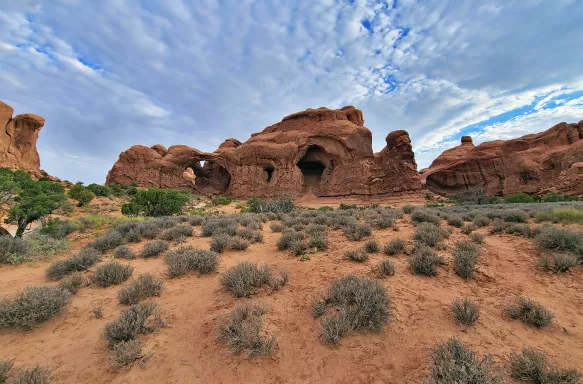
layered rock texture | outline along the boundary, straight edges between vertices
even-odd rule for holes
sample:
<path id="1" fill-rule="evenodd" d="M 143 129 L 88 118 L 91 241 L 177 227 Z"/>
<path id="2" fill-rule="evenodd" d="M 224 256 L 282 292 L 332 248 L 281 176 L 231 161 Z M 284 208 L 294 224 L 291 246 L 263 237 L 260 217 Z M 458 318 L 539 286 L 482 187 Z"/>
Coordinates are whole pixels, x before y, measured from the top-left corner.
<path id="1" fill-rule="evenodd" d="M 182 145 L 172 146 L 167 149 L 160 145 L 149 147 L 137 145 L 122 153 L 108 175 L 106 183 L 135 184 L 146 187 L 193 189 L 202 193 L 224 193 L 239 197 L 271 197 L 285 194 L 327 196 L 374 195 L 391 194 L 422 189 L 421 179 L 418 173 L 408 133 L 404 131 L 390 132 L 386 139 L 387 146 L 379 153 L 373 153 L 371 131 L 364 127 L 363 113 L 350 105 L 338 110 L 331 110 L 326 108 L 310 109 L 286 117 L 280 122 L 252 135 L 244 144 L 235 139 L 227 139 L 214 153 L 207 153 Z"/>
<path id="2" fill-rule="evenodd" d="M 430 190 L 438 194 L 452 196 L 460 192 L 475 189 L 482 189 L 486 195 L 510 195 L 518 192 L 535 193 L 541 194 L 553 191 L 576 195 L 583 194 L 583 120 L 576 124 L 561 123 L 541 133 L 528 135 L 508 141 L 498 140 L 474 146 L 470 137 L 464 135 L 461 145 L 443 152 L 439 157 L 435 159 L 429 168 L 422 171 L 422 176 Z"/>
<path id="3" fill-rule="evenodd" d="M 24 169 L 36 176 L 41 176 L 40 165 L 40 159 L 36 147 L 39 131 L 44 126 L 45 119 L 40 116 L 32 114 L 23 114 L 12 117 L 14 111 L 12 107 L 0 101 L 0 167 L 6 167 L 15 169 L 19 168 Z"/>

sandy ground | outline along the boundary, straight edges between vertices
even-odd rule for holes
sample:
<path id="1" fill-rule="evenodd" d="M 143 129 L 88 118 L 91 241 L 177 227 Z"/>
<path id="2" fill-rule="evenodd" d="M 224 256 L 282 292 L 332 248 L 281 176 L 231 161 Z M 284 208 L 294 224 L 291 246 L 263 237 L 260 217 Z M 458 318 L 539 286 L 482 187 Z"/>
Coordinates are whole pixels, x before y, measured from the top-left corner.
<path id="1" fill-rule="evenodd" d="M 371 268 L 386 255 L 374 254 L 369 261 L 359 264 L 342 259 L 344 250 L 365 243 L 348 241 L 340 231 L 329 231 L 330 249 L 313 255 L 305 262 L 288 253 L 276 251 L 275 243 L 281 234 L 271 232 L 267 223 L 264 227 L 265 243 L 251 245 L 246 252 L 227 252 L 222 254 L 219 273 L 200 277 L 196 275 L 167 280 L 163 258 L 129 261 L 135 268 L 131 281 L 140 273 L 149 272 L 166 278 L 165 289 L 160 297 L 153 299 L 162 309 L 168 321 L 168 327 L 140 337 L 145 351 L 154 353 L 143 368 L 138 363 L 127 369 L 114 370 L 109 365 L 107 348 L 101 336 L 104 325 L 116 317 L 124 306 L 117 303 L 117 293 L 126 283 L 108 288 L 88 287 L 81 290 L 62 314 L 30 331 L 0 330 L 0 359 L 16 359 L 16 366 L 40 363 L 50 367 L 57 383 L 422 383 L 428 374 L 428 352 L 435 343 L 455 335 L 479 353 L 492 353 L 495 362 L 505 369 L 508 354 L 525 346 L 541 348 L 552 359 L 568 367 L 580 367 L 583 360 L 583 268 L 576 268 L 570 273 L 553 275 L 537 270 L 538 251 L 530 240 L 506 235 L 487 235 L 475 280 L 465 281 L 453 273 L 452 264 L 440 269 L 437 277 L 413 276 L 407 266 L 407 254 L 389 257 L 396 264 L 396 275 L 382 280 L 391 298 L 391 320 L 382 333 L 354 334 L 343 339 L 337 347 L 328 347 L 320 341 L 320 322 L 311 316 L 311 301 L 324 293 L 333 280 L 350 273 L 373 278 Z M 277 346 L 273 356 L 248 359 L 245 354 L 234 356 L 217 341 L 217 327 L 221 316 L 247 300 L 263 303 L 269 307 L 265 322 L 268 333 L 277 336 Z M 290 282 L 279 292 L 263 291 L 249 299 L 236 299 L 219 285 L 219 274 L 241 261 L 253 261 L 287 269 L 290 275 Z M 517 295 L 525 295 L 538 301 L 556 314 L 554 324 L 541 331 L 501 316 L 505 304 Z M 10 294 L 27 285 L 49 284 L 43 276 L 49 262 L 14 266 L 0 266 L 0 293 Z M 465 331 L 454 321 L 450 309 L 451 300 L 461 296 L 470 296 L 481 306 L 481 317 L 475 326 Z M 399 231 L 375 230 L 373 236 L 382 243 L 397 237 L 406 239 L 410 247 L 413 230 L 408 214 L 398 222 Z M 456 229 L 441 254 L 450 260 L 454 242 L 467 237 Z M 209 239 L 197 236 L 188 240 L 189 244 L 208 249 Z M 95 319 L 91 309 L 98 304 L 104 307 L 104 319 Z M 139 250 L 143 242 L 132 246 Z M 74 246 L 82 247 L 83 240 Z"/>

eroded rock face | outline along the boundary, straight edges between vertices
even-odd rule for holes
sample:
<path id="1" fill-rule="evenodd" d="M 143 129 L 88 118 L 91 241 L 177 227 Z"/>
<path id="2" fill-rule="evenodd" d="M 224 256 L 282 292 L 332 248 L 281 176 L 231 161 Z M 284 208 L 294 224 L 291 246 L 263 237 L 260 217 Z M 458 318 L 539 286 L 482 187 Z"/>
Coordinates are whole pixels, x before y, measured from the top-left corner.
<path id="1" fill-rule="evenodd" d="M 36 147 L 39 131 L 44 125 L 45 119 L 40 116 L 32 114 L 23 114 L 12 117 L 14 111 L 12 107 L 0 101 L 0 167 L 17 168 L 22 168 L 37 176 L 41 176 L 40 165 L 40 159 Z"/>
<path id="2" fill-rule="evenodd" d="M 528 135 L 508 141 L 499 140 L 474 146 L 470 138 L 464 137 L 461 145 L 443 152 L 422 174 L 428 188 L 436 193 L 451 196 L 467 190 L 482 188 L 487 195 L 510 195 L 518 192 L 535 193 L 543 193 L 554 191 L 572 194 L 583 194 L 583 182 L 579 163 L 583 161 L 583 120 L 576 124 L 561 123 L 541 133 Z"/>
<path id="3" fill-rule="evenodd" d="M 192 169 L 195 181 L 194 189 L 202 192 L 225 193 L 239 197 L 313 194 L 319 196 L 376 195 L 422 189 L 422 185 L 418 174 L 409 136 L 406 131 L 397 131 L 387 135 L 387 146 L 379 153 L 372 153 L 372 133 L 365 127 L 362 112 L 351 105 L 338 110 L 331 110 L 326 108 L 310 109 L 286 117 L 280 122 L 252 135 L 244 144 L 235 139 L 227 139 L 214 153 L 205 153 L 186 146 L 172 146 L 165 155 L 162 146 L 149 147 L 135 146 L 122 153 L 108 175 L 107 183 L 136 184 L 143 186 L 167 188 L 192 188 L 192 177 L 184 175 L 187 168 Z"/>

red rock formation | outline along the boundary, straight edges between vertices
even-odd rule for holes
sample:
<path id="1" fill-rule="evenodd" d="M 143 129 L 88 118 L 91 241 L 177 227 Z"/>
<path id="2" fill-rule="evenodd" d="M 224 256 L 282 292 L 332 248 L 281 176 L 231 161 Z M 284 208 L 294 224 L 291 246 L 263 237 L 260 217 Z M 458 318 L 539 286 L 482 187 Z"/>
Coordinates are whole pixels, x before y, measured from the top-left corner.
<path id="1" fill-rule="evenodd" d="M 527 135 L 520 138 L 506 141 L 500 140 L 483 143 L 476 147 L 466 135 L 463 139 L 461 145 L 443 152 L 422 174 L 428 188 L 436 193 L 452 196 L 459 192 L 474 189 L 482 189 L 487 195 L 510 195 L 518 192 L 535 193 L 545 193 L 551 191 L 556 191 L 571 194 L 583 194 L 583 176 L 581 162 L 583 162 L 583 120 L 576 124 L 561 123 L 541 133 Z"/>
<path id="2" fill-rule="evenodd" d="M 162 146 L 147 147 L 135 146 L 124 152 L 108 174 L 107 184 L 116 183 L 168 188 L 192 188 L 192 176 L 183 172 L 188 168 L 192 169 L 195 181 L 195 189 L 202 192 L 225 193 L 240 197 L 260 196 L 267 197 L 285 194 L 313 194 L 320 196 L 374 195 L 416 190 L 422 188 L 408 134 L 404 131 L 397 131 L 387 135 L 387 146 L 379 153 L 373 154 L 371 132 L 365 127 L 362 112 L 351 106 L 336 110 L 326 108 L 310 109 L 286 117 L 280 122 L 252 135 L 244 144 L 235 139 L 228 139 L 213 153 L 204 153 L 186 146 L 172 146 L 165 155 Z"/>
<path id="3" fill-rule="evenodd" d="M 40 167 L 40 159 L 36 147 L 39 131 L 43 127 L 45 120 L 40 116 L 32 114 L 23 114 L 12 117 L 14 111 L 12 107 L 0 101 L 0 131 L 0 167 L 17 168 L 23 168 L 39 178 L 41 174 Z"/>

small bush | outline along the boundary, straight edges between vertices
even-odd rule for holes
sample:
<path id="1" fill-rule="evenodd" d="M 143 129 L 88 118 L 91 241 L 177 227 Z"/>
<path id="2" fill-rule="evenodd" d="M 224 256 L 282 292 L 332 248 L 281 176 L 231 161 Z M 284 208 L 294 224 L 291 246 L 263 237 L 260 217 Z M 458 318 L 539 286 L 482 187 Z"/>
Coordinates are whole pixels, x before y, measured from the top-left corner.
<path id="1" fill-rule="evenodd" d="M 448 226 L 449 225 L 451 225 L 455 227 L 460 228 L 464 225 L 464 221 L 462 217 L 460 216 L 454 215 L 450 215 L 447 219 Z"/>
<path id="2" fill-rule="evenodd" d="M 529 215 L 525 212 L 519 209 L 513 209 L 505 211 L 504 216 L 504 220 L 507 222 L 514 222 L 525 223 L 528 221 Z"/>
<path id="3" fill-rule="evenodd" d="M 371 226 L 365 223 L 357 223 L 357 224 L 345 227 L 344 230 L 345 235 L 352 241 L 358 241 L 372 234 Z"/>
<path id="4" fill-rule="evenodd" d="M 111 285 L 116 285 L 121 283 L 125 281 L 130 277 L 133 272 L 134 268 L 129 265 L 125 265 L 113 260 L 97 267 L 92 277 L 92 282 L 101 287 L 107 287 Z"/>
<path id="5" fill-rule="evenodd" d="M 344 256 L 347 259 L 351 261 L 360 262 L 364 262 L 368 260 L 369 258 L 368 253 L 363 249 L 350 249 L 345 251 Z"/>
<path id="6" fill-rule="evenodd" d="M 542 256 L 539 260 L 539 267 L 543 269 L 557 273 L 566 272 L 577 265 L 578 261 L 576 257 L 566 254 L 557 254 L 559 255 L 546 256 Z"/>
<path id="7" fill-rule="evenodd" d="M 317 250 L 317 251 L 324 250 L 328 248 L 328 240 L 327 236 L 325 232 L 315 232 L 310 235 L 308 243 L 309 248 L 313 248 Z"/>
<path id="8" fill-rule="evenodd" d="M 0 360 L 0 383 L 4 383 L 6 381 L 8 373 L 12 368 L 14 362 L 12 361 L 4 360 Z"/>
<path id="9" fill-rule="evenodd" d="M 369 240 L 364 244 L 364 248 L 365 252 L 370 253 L 376 253 L 380 251 L 380 247 L 379 243 L 375 240 Z"/>
<path id="10" fill-rule="evenodd" d="M 120 290 L 118 296 L 119 303 L 126 305 L 136 304 L 142 300 L 149 297 L 159 296 L 163 287 L 163 281 L 154 277 L 148 273 L 141 274 L 130 284 Z"/>
<path id="11" fill-rule="evenodd" d="M 445 260 L 431 249 L 425 246 L 418 246 L 415 250 L 414 255 L 408 260 L 411 271 L 415 274 L 430 276 L 435 276 L 437 273 L 437 267 L 445 264 Z"/>
<path id="12" fill-rule="evenodd" d="M 303 255 L 306 250 L 308 249 L 308 245 L 305 240 L 299 240 L 292 243 L 289 248 L 294 255 L 299 256 Z"/>
<path id="13" fill-rule="evenodd" d="M 103 317 L 103 307 L 100 305 L 93 307 L 92 310 L 93 313 L 95 318 L 99 319 Z"/>
<path id="14" fill-rule="evenodd" d="M 110 353 L 110 357 L 111 365 L 116 368 L 120 368 L 131 364 L 142 357 L 142 347 L 140 342 L 136 339 L 126 341 L 122 341 L 114 345 Z"/>
<path id="15" fill-rule="evenodd" d="M 64 238 L 71 233 L 77 230 L 77 227 L 68 221 L 63 221 L 58 218 L 49 218 L 47 222 L 43 224 L 43 225 L 39 231 L 40 234 L 49 236 L 55 239 L 60 239 Z"/>
<path id="16" fill-rule="evenodd" d="M 217 270 L 219 262 L 219 257 L 218 253 L 188 246 L 186 247 L 181 247 L 175 250 L 168 252 L 165 256 L 165 262 L 168 268 L 168 273 L 171 278 L 184 275 L 190 272 L 196 272 L 200 274 L 209 274 Z"/>
<path id="17" fill-rule="evenodd" d="M 483 244 L 485 240 L 485 235 L 475 232 L 470 234 L 470 239 L 474 242 L 478 244 Z"/>
<path id="18" fill-rule="evenodd" d="M 175 240 L 182 237 L 189 237 L 193 235 L 193 229 L 191 225 L 185 224 L 181 224 L 166 230 L 160 234 L 159 238 L 168 241 Z"/>
<path id="19" fill-rule="evenodd" d="M 451 306 L 454 317 L 457 322 L 464 325 L 472 325 L 478 320 L 479 316 L 479 309 L 477 305 L 473 303 L 471 299 L 467 298 L 462 299 L 458 298 L 453 301 Z"/>
<path id="20" fill-rule="evenodd" d="M 232 353 L 238 354 L 248 349 L 250 357 L 263 354 L 268 355 L 272 353 L 272 349 L 275 344 L 275 337 L 268 338 L 263 335 L 263 315 L 267 312 L 265 307 L 250 304 L 238 306 L 221 320 L 219 327 L 219 342 L 226 345 Z"/>
<path id="21" fill-rule="evenodd" d="M 138 190 L 132 200 L 128 203 L 122 206 L 122 214 L 127 215 L 134 216 L 138 215 L 143 216 L 168 216 L 182 212 L 183 206 L 190 198 L 190 194 L 187 192 L 165 189 L 149 189 L 147 190 Z"/>
<path id="22" fill-rule="evenodd" d="M 141 257 L 145 258 L 149 258 L 156 257 L 160 255 L 164 252 L 168 250 L 169 246 L 168 242 L 164 240 L 153 240 L 143 246 L 141 253 Z"/>
<path id="23" fill-rule="evenodd" d="M 263 213 L 267 212 L 280 213 L 289 213 L 295 209 L 295 198 L 292 196 L 283 196 L 272 199 L 268 202 L 255 198 L 248 200 L 249 210 L 254 213 Z"/>
<path id="24" fill-rule="evenodd" d="M 226 234 L 218 234 L 220 235 L 213 236 L 213 237 L 210 244 L 210 250 L 214 252 L 221 253 L 228 249 L 232 241 L 232 237 Z"/>
<path id="25" fill-rule="evenodd" d="M 434 214 L 426 210 L 422 209 L 414 210 L 411 214 L 412 221 L 415 223 L 420 223 L 425 222 L 432 223 L 436 225 L 439 225 L 441 221 L 441 218 Z"/>
<path id="26" fill-rule="evenodd" d="M 377 264 L 376 271 L 377 276 L 381 278 L 387 276 L 393 276 L 395 273 L 395 268 L 393 263 L 389 260 L 382 260 Z"/>
<path id="27" fill-rule="evenodd" d="M 549 325 L 552 321 L 554 314 L 548 310 L 543 306 L 535 301 L 524 297 L 517 297 L 515 302 L 507 306 L 505 310 L 505 315 L 511 319 L 520 320 L 525 324 L 541 328 Z"/>
<path id="28" fill-rule="evenodd" d="M 212 200 L 212 204 L 216 206 L 221 205 L 228 205 L 234 201 L 234 199 L 230 197 L 226 196 L 217 196 Z"/>
<path id="29" fill-rule="evenodd" d="M 542 229 L 536 237 L 538 243 L 542 248 L 551 250 L 562 251 L 576 251 L 581 244 L 583 244 L 583 233 L 561 228 L 554 226 L 547 226 Z"/>
<path id="30" fill-rule="evenodd" d="M 527 203 L 532 203 L 534 202 L 533 198 L 529 195 L 525 193 L 521 192 L 515 194 L 510 196 L 505 199 L 506 203 L 514 204 Z"/>
<path id="31" fill-rule="evenodd" d="M 151 319 L 155 319 L 158 315 L 156 305 L 149 302 L 132 305 L 129 309 L 123 309 L 119 317 L 109 322 L 104 329 L 104 337 L 112 347 L 124 340 L 126 342 L 135 339 L 138 334 L 152 332 L 155 328 L 149 325 Z"/>
<path id="32" fill-rule="evenodd" d="M 428 381 L 430 384 L 461 383 L 490 384 L 501 384 L 505 381 L 498 374 L 499 370 L 493 367 L 490 356 L 486 356 L 481 359 L 472 351 L 462 343 L 459 339 L 453 337 L 445 342 L 438 344 L 433 350 L 431 354 L 431 359 L 430 376 Z"/>
<path id="33" fill-rule="evenodd" d="M 461 228 L 461 232 L 467 235 L 469 235 L 478 228 L 475 224 L 471 223 L 470 223 L 463 225 Z"/>
<path id="34" fill-rule="evenodd" d="M 341 210 L 348 210 L 357 209 L 357 208 L 356 204 L 349 204 L 341 203 L 338 209 Z"/>
<path id="35" fill-rule="evenodd" d="M 15 264 L 22 260 L 27 253 L 28 249 L 28 244 L 21 238 L 13 238 L 10 236 L 0 236 L 0 264 Z"/>
<path id="36" fill-rule="evenodd" d="M 208 237 L 216 235 L 223 234 L 234 236 L 237 231 L 238 223 L 234 219 L 230 218 L 215 218 L 211 217 L 203 222 L 202 227 L 202 236 Z"/>
<path id="37" fill-rule="evenodd" d="M 428 246 L 433 247 L 437 245 L 441 241 L 449 236 L 449 232 L 445 229 L 428 222 L 424 222 L 419 224 L 414 234 L 414 239 Z"/>
<path id="38" fill-rule="evenodd" d="M 390 255 L 394 255 L 404 250 L 406 244 L 405 240 L 401 239 L 393 239 L 386 244 L 383 249 L 385 254 Z"/>
<path id="39" fill-rule="evenodd" d="M 101 254 L 96 250 L 92 248 L 83 248 L 75 255 L 63 260 L 59 260 L 52 263 L 47 270 L 45 274 L 48 279 L 53 280 L 58 280 L 74 272 L 83 271 L 96 264 L 101 259 Z"/>
<path id="40" fill-rule="evenodd" d="M 111 231 L 106 234 L 99 237 L 89 244 L 89 248 L 90 247 L 102 252 L 112 249 L 116 248 L 118 246 L 123 244 L 124 240 L 122 236 L 119 232 L 115 231 Z"/>
<path id="41" fill-rule="evenodd" d="M 204 222 L 204 218 L 203 217 L 198 215 L 193 215 L 195 216 L 189 216 L 188 219 L 188 223 L 193 226 L 199 226 Z"/>
<path id="42" fill-rule="evenodd" d="M 454 271 L 460 276 L 465 279 L 469 279 L 473 274 L 476 264 L 477 264 L 480 250 L 479 247 L 472 243 L 465 241 L 460 241 L 456 243 L 455 248 L 453 252 L 453 261 Z"/>
<path id="43" fill-rule="evenodd" d="M 135 253 L 129 246 L 125 245 L 121 245 L 117 247 L 114 250 L 113 254 L 115 258 L 126 259 L 133 259 L 137 258 Z"/>
<path id="44" fill-rule="evenodd" d="M 486 216 L 476 216 L 473 221 L 473 224 L 477 226 L 478 227 L 485 227 L 491 224 L 491 219 L 490 219 Z"/>
<path id="45" fill-rule="evenodd" d="M 243 239 L 236 237 L 231 239 L 230 245 L 231 249 L 237 251 L 245 251 L 249 246 L 249 242 L 244 239 Z"/>
<path id="46" fill-rule="evenodd" d="M 271 223 L 270 226 L 270 230 L 271 228 L 272 232 L 284 232 L 282 231 L 286 228 L 285 227 L 283 224 L 278 223 Z"/>
<path id="47" fill-rule="evenodd" d="M 583 224 L 583 210 L 580 206 L 575 208 L 559 208 L 552 211 L 548 211 L 538 212 L 535 215 L 535 219 L 540 222 L 541 221 L 552 221 L 553 223 L 574 224 Z"/>
<path id="48" fill-rule="evenodd" d="M 286 283 L 288 279 L 287 272 L 283 271 L 280 278 L 275 277 L 271 268 L 266 265 L 259 267 L 256 263 L 246 262 L 242 262 L 231 268 L 221 275 L 220 282 L 225 289 L 234 294 L 236 298 L 245 297 L 249 297 L 264 285 L 268 285 L 274 289 L 278 289 Z"/>
<path id="49" fill-rule="evenodd" d="M 59 283 L 59 286 L 64 289 L 68 291 L 72 294 L 76 294 L 80 289 L 86 282 L 82 275 L 80 273 L 76 273 L 62 279 Z"/>
<path id="50" fill-rule="evenodd" d="M 277 243 L 277 248 L 281 251 L 291 249 L 292 244 L 299 242 L 304 242 L 305 238 L 305 234 L 301 232 L 297 232 L 293 230 L 285 230 L 280 238 Z"/>
<path id="51" fill-rule="evenodd" d="M 519 353 L 515 353 L 510 356 L 510 369 L 513 378 L 522 381 L 530 381 L 535 384 L 576 384 L 583 375 L 575 369 L 561 369 L 555 366 L 553 363 L 549 362 L 543 352 L 529 348 L 525 348 Z"/>
<path id="52" fill-rule="evenodd" d="M 0 328 L 17 328 L 25 330 L 31 329 L 35 326 L 48 320 L 56 315 L 68 304 L 71 294 L 70 292 L 59 287 L 51 286 L 42 286 L 38 287 L 28 287 L 23 290 L 19 291 L 11 298 L 4 298 L 0 300 Z"/>
<path id="53" fill-rule="evenodd" d="M 39 365 L 37 365 L 31 368 L 19 368 L 12 371 L 6 383 L 9 384 L 48 384 L 52 382 L 50 370 L 46 367 Z"/>
<path id="54" fill-rule="evenodd" d="M 403 206 L 403 212 L 406 214 L 411 214 L 416 208 L 415 206 L 411 205 L 407 205 Z"/>

